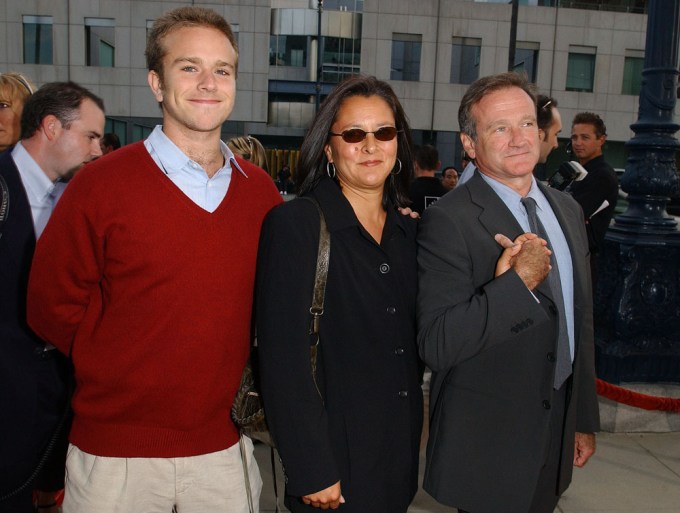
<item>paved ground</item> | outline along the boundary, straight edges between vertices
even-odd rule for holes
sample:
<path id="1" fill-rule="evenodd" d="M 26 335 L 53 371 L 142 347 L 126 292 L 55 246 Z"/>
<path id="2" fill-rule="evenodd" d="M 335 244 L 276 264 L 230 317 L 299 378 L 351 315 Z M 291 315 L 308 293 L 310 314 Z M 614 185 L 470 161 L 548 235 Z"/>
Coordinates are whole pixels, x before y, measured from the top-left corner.
<path id="1" fill-rule="evenodd" d="M 574 481 L 561 500 L 555 513 L 680 513 L 680 432 L 663 433 L 599 433 L 597 453 L 584 469 L 575 469 Z M 269 460 L 269 448 L 259 445 L 255 451 L 265 483 L 262 494 L 261 513 L 275 512 L 271 468 Z M 420 489 L 408 513 L 455 513 L 455 509 L 440 505 Z M 421 454 L 421 483 L 425 454 Z M 283 486 L 282 478 L 279 474 L 278 485 Z M 366 512 L 371 513 L 390 513 L 386 512 Z"/>

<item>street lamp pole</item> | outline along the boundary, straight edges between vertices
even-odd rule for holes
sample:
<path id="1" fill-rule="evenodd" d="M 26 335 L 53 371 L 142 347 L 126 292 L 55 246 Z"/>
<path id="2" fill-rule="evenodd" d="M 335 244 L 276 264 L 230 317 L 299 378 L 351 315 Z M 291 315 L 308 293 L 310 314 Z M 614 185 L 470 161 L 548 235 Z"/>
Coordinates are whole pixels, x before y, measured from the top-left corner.
<path id="1" fill-rule="evenodd" d="M 317 25 L 317 61 L 316 86 L 315 84 L 316 94 L 315 111 L 318 112 L 320 107 L 321 91 L 322 63 L 322 29 L 321 25 L 323 6 L 323 0 L 317 0 L 317 12 L 318 16 Z"/>
<path id="2" fill-rule="evenodd" d="M 648 22 L 638 121 L 630 126 L 636 135 L 626 143 L 629 154 L 621 186 L 628 195 L 628 208 L 623 214 L 616 216 L 614 225 L 608 230 L 603 248 L 598 258 L 598 280 L 595 298 L 595 331 L 598 354 L 598 376 L 610 382 L 680 382 L 680 233 L 675 219 L 666 213 L 667 200 L 680 192 L 680 181 L 676 168 L 676 155 L 680 148 L 680 142 L 674 136 L 680 126 L 674 118 L 678 81 L 678 49 L 680 25 L 680 0 L 649 0 L 648 5 Z"/>

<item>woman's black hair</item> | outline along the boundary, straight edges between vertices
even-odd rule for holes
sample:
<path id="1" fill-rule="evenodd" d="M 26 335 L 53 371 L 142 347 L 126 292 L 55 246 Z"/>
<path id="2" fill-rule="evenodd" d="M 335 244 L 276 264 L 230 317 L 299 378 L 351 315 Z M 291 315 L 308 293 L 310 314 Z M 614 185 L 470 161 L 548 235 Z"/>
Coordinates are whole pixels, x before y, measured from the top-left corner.
<path id="1" fill-rule="evenodd" d="M 390 107 L 394 115 L 398 141 L 397 154 L 398 162 L 385 183 L 383 194 L 383 206 L 386 210 L 390 204 L 397 206 L 405 206 L 409 204 L 408 191 L 413 175 L 413 160 L 411 136 L 407 118 L 397 97 L 390 85 L 386 82 L 379 80 L 373 76 L 357 75 L 348 78 L 338 85 L 323 102 L 304 139 L 301 147 L 296 178 L 298 195 L 304 195 L 315 188 L 325 173 L 328 161 L 324 149 L 329 140 L 331 128 L 344 101 L 351 97 L 358 96 L 367 97 L 376 96 L 382 98 Z"/>

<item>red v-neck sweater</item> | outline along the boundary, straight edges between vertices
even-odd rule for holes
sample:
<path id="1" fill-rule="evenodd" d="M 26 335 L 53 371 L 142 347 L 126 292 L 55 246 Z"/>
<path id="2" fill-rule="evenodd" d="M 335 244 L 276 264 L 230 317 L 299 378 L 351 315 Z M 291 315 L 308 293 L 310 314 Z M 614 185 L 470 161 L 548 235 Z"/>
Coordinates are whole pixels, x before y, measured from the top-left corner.
<path id="1" fill-rule="evenodd" d="M 74 418 L 70 441 L 83 451 L 100 456 L 129 457 L 177 457 L 197 455 L 225 449 L 237 442 L 238 434 L 230 419 L 230 409 L 248 353 L 257 247 L 262 220 L 268 211 L 282 200 L 268 174 L 240 159 L 246 178 L 234 167 L 227 195 L 213 214 L 202 209 L 181 192 L 155 164 L 141 142 L 119 150 L 88 165 L 72 181 L 58 205 L 36 249 L 29 287 L 28 317 L 33 330 L 66 354 L 72 354 L 78 384 L 73 399 Z"/>

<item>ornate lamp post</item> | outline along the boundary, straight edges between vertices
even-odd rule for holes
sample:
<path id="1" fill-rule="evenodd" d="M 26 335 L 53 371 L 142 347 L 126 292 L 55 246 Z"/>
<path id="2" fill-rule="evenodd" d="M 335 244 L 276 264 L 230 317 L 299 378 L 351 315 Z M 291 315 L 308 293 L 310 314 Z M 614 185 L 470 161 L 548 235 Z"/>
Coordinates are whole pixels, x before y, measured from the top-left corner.
<path id="1" fill-rule="evenodd" d="M 598 267 L 599 279 L 595 297 L 596 338 L 598 375 L 607 381 L 680 382 L 680 233 L 675 219 L 667 214 L 666 207 L 670 196 L 677 196 L 680 186 L 675 160 L 680 144 L 674 135 L 680 127 L 673 119 L 678 87 L 678 51 L 680 16 L 680 0 L 649 0 L 645 58 L 638 121 L 630 126 L 636 135 L 627 143 L 629 155 L 625 172 L 621 180 L 622 189 L 628 193 L 629 206 L 625 212 L 615 218 L 615 223 L 608 231 Z"/>

